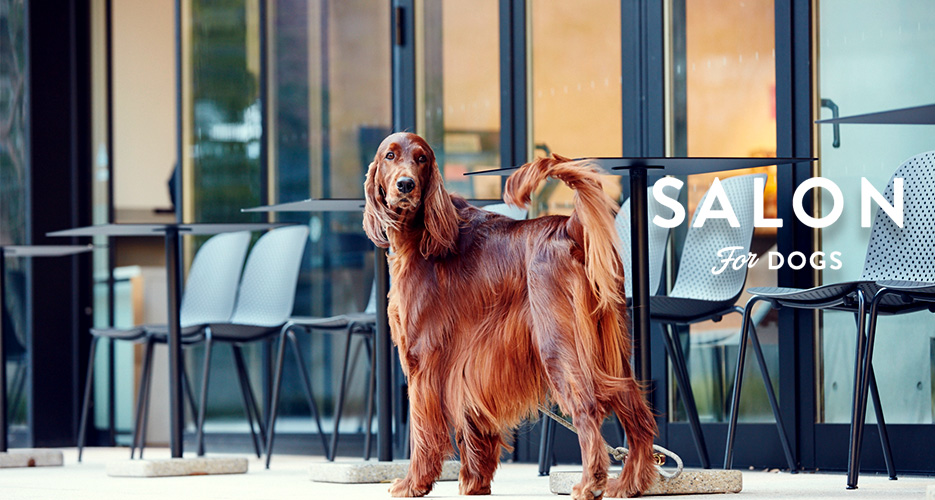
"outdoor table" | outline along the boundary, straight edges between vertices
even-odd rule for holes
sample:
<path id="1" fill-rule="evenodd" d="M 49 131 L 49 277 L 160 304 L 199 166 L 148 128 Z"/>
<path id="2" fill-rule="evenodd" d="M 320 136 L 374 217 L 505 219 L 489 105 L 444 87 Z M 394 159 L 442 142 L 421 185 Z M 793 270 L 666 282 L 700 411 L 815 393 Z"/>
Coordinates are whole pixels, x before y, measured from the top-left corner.
<path id="1" fill-rule="evenodd" d="M 181 370 L 182 356 L 180 335 L 181 265 L 181 253 L 179 236 L 183 234 L 196 235 L 210 235 L 228 232 L 265 230 L 285 225 L 266 223 L 176 223 L 136 224 L 127 223 L 94 225 L 47 233 L 47 236 L 63 237 L 108 236 L 164 237 L 165 241 L 168 298 L 167 303 L 168 314 L 167 323 L 169 330 L 168 340 L 170 419 L 170 449 L 172 458 L 181 458 L 183 453 L 182 431 L 184 426 L 181 393 Z"/>
<path id="2" fill-rule="evenodd" d="M 376 365 L 374 369 L 376 373 L 376 404 L 378 425 L 377 434 L 377 457 L 379 461 L 392 461 L 391 379 L 392 371 L 391 341 L 387 313 L 387 297 L 389 286 L 386 252 L 378 248 L 374 256 L 374 265 L 376 294 L 381 300 L 376 300 Z M 365 199 L 307 199 L 305 200 L 243 209 L 242 212 L 357 212 L 364 213 Z M 500 200 L 467 200 L 472 204 L 480 206 L 501 202 Z"/>
<path id="3" fill-rule="evenodd" d="M 94 247 L 87 245 L 11 245 L 9 246 L 0 246 L 0 453 L 6 452 L 8 447 L 7 397 L 6 390 L 6 365 L 4 347 L 3 317 L 6 313 L 5 302 L 5 257 L 53 257 L 74 255 L 91 251 Z"/>
<path id="4" fill-rule="evenodd" d="M 802 162 L 812 162 L 815 158 L 703 157 L 596 157 L 577 159 L 589 161 L 612 175 L 629 175 L 631 207 L 631 278 L 633 294 L 630 312 L 632 323 L 634 329 L 632 351 L 634 362 L 634 375 L 639 382 L 651 381 L 650 350 L 649 272 L 647 220 L 647 172 L 651 169 L 655 175 L 690 175 Z M 464 175 L 510 175 L 520 166 L 472 172 Z"/>

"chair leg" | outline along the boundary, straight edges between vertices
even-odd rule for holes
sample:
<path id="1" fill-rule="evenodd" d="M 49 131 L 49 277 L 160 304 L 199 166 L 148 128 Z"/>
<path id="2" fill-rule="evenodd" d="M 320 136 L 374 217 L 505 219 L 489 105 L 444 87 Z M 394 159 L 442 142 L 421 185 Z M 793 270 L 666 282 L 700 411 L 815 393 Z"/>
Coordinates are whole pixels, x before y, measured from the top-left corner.
<path id="1" fill-rule="evenodd" d="M 866 307 L 866 299 L 862 290 L 858 289 L 857 293 L 858 303 L 858 311 L 856 316 L 857 324 L 857 337 L 855 359 L 854 389 L 853 389 L 848 460 L 847 489 L 856 489 L 859 472 L 859 460 L 863 421 L 860 414 L 861 398 L 861 390 L 864 373 L 862 369 L 862 362 L 864 358 L 866 338 L 865 333 Z"/>
<path id="2" fill-rule="evenodd" d="M 350 351 L 351 337 L 351 332 L 349 328 L 347 332 L 341 380 L 337 403 L 335 408 L 334 429 L 331 438 L 331 443 L 330 460 L 334 460 L 336 456 L 337 447 L 339 432 L 339 425 L 343 409 L 348 371 L 348 364 Z"/>
<path id="3" fill-rule="evenodd" d="M 365 435 L 364 460 L 369 460 L 371 456 L 373 417 L 375 397 L 376 373 L 375 369 L 376 363 L 376 353 L 371 344 L 373 337 L 369 335 L 364 337 L 363 341 L 367 352 L 370 363 L 370 368 L 369 383 L 367 397 L 367 405 L 365 421 Z"/>
<path id="4" fill-rule="evenodd" d="M 205 341 L 205 348 L 203 364 L 203 372 L 198 414 L 196 434 L 196 440 L 198 444 L 197 456 L 204 456 L 205 452 L 204 437 L 204 427 L 206 412 L 207 393 L 211 359 L 213 344 L 213 340 L 209 332 L 206 336 Z"/>
<path id="5" fill-rule="evenodd" d="M 191 385 L 191 381 L 183 359 L 181 366 L 182 367 L 181 374 L 184 391 L 189 403 L 189 408 L 193 419 L 196 419 L 198 412 L 194 395 L 193 389 Z"/>
<path id="6" fill-rule="evenodd" d="M 751 315 L 753 306 L 760 300 L 753 296 L 747 303 L 744 309 L 742 322 L 740 343 L 739 341 L 736 369 L 730 405 L 728 431 L 725 449 L 725 455 L 723 468 L 729 470 L 732 465 L 732 450 L 735 437 L 739 410 L 739 405 L 742 389 L 742 382 L 746 351 L 747 340 L 749 336 L 749 331 L 752 321 Z"/>
<path id="7" fill-rule="evenodd" d="M 881 444 L 888 473 L 890 480 L 896 480 L 897 476 L 883 411 L 872 363 L 873 352 L 879 304 L 887 292 L 880 292 L 878 297 L 871 303 L 870 316 L 868 326 L 865 360 L 863 369 L 864 373 L 870 375 L 864 381 L 865 385 L 869 380 L 870 386 L 870 393 L 873 398 L 878 428 L 881 440 Z M 861 412 L 865 412 L 867 392 L 866 388 L 861 388 L 861 395 L 863 408 Z"/>
<path id="8" fill-rule="evenodd" d="M 234 345 L 236 355 L 240 360 L 240 364 L 243 368 L 242 375 L 244 380 L 249 402 L 259 429 L 258 433 L 263 449 L 266 445 L 266 437 L 265 432 L 266 426 L 263 421 L 263 417 L 256 397 L 251 384 L 249 382 L 249 376 L 241 345 Z"/>
<path id="9" fill-rule="evenodd" d="M 797 473 L 797 468 L 787 435 L 785 431 L 774 390 L 769 376 L 765 358 L 758 337 L 755 326 L 750 325 L 749 333 L 760 370 L 767 392 L 768 399 L 772 410 L 785 456 L 790 469 L 790 473 Z"/>
<path id="10" fill-rule="evenodd" d="M 316 403 L 312 389 L 308 366 L 303 357 L 296 337 L 294 333 L 290 331 L 288 335 L 300 374 L 306 394 L 307 400 L 318 429 L 324 452 L 328 460 L 334 460 L 324 432 L 320 417 L 320 412 Z"/>
<path id="11" fill-rule="evenodd" d="M 251 406 L 250 397 L 248 393 L 249 380 L 246 377 L 246 367 L 242 357 L 238 355 L 238 346 L 232 344 L 232 354 L 235 364 L 242 396 L 243 405 L 255 451 L 257 458 L 262 458 L 262 450 L 260 445 L 260 441 L 256 434 L 254 427 L 253 410 Z M 260 427 L 262 433 L 262 424 Z"/>
<path id="12" fill-rule="evenodd" d="M 85 444 L 87 423 L 93 386 L 93 379 L 95 355 L 99 337 L 92 336 L 90 347 L 89 361 L 88 361 L 84 395 L 83 399 L 79 429 L 78 441 L 77 445 L 78 449 L 78 462 L 82 461 L 83 448 Z"/>
<path id="13" fill-rule="evenodd" d="M 551 466 L 553 462 L 553 447 L 555 435 L 556 423 L 548 415 L 542 415 L 540 420 L 541 424 L 541 428 L 539 454 L 538 462 L 539 468 L 538 472 L 540 476 L 549 476 Z"/>
<path id="14" fill-rule="evenodd" d="M 145 426 L 147 402 L 148 398 L 149 382 L 151 379 L 151 367 L 154 347 L 152 338 L 147 338 L 144 347 L 143 365 L 141 371 L 137 394 L 137 401 L 134 421 L 133 438 L 131 446 L 131 459 L 135 459 L 135 453 L 139 446 L 141 459 L 145 442 L 141 437 Z"/>
<path id="15" fill-rule="evenodd" d="M 697 410 L 690 383 L 685 357 L 677 338 L 673 337 L 674 333 L 671 325 L 666 325 L 663 330 L 666 349 L 669 355 L 676 377 L 683 403 L 685 406 L 687 415 L 698 454 L 703 468 L 710 469 L 710 464 Z"/>
<path id="16" fill-rule="evenodd" d="M 859 383 L 860 387 L 855 394 L 855 405 L 852 426 L 852 441 L 850 445 L 850 450 L 848 468 L 848 489 L 853 489 L 857 487 L 863 434 L 863 426 L 865 422 L 868 390 L 873 399 L 875 412 L 885 461 L 889 477 L 893 480 L 897 479 L 896 472 L 881 403 L 872 364 L 872 357 L 879 304 L 887 291 L 883 290 L 877 293 L 871 302 L 869 314 L 869 322 L 866 332 L 866 339 L 861 342 L 865 330 L 859 329 L 858 344 L 863 344 L 858 372 L 860 376 L 855 376 L 855 384 Z"/>
<path id="17" fill-rule="evenodd" d="M 871 365 L 869 373 L 870 393 L 873 399 L 874 407 L 880 439 L 889 479 L 893 480 L 897 480 L 897 475 L 889 439 L 878 389 L 873 369 Z M 871 352 L 868 351 L 868 357 Z"/>
<path id="18" fill-rule="evenodd" d="M 279 347 L 278 345 L 272 392 L 272 397 L 270 407 L 270 414 L 267 421 L 267 441 L 265 468 L 269 469 L 270 462 L 274 444 L 275 430 L 275 423 L 277 418 L 282 376 L 286 337 L 286 333 L 290 327 L 286 326 L 279 336 Z"/>

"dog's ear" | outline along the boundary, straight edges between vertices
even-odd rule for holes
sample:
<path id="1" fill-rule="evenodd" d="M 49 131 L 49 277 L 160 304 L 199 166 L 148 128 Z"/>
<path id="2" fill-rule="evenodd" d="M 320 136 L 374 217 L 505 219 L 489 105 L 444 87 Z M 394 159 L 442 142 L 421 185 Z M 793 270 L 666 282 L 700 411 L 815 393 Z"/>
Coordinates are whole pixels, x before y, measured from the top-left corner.
<path id="1" fill-rule="evenodd" d="M 378 168 L 379 160 L 375 159 L 369 166 L 364 186 L 365 198 L 365 208 L 363 220 L 363 227 L 370 240 L 377 246 L 383 248 L 389 248 L 389 243 L 386 234 L 387 227 L 391 222 L 388 209 L 385 203 L 385 193 L 378 178 Z"/>
<path id="2" fill-rule="evenodd" d="M 436 162 L 432 160 L 428 179 L 423 192 L 424 222 L 425 226 L 420 246 L 420 251 L 424 257 L 440 257 L 455 251 L 457 238 L 459 233 L 459 221 L 457 212 L 448 193 L 444 188 L 442 177 Z"/>

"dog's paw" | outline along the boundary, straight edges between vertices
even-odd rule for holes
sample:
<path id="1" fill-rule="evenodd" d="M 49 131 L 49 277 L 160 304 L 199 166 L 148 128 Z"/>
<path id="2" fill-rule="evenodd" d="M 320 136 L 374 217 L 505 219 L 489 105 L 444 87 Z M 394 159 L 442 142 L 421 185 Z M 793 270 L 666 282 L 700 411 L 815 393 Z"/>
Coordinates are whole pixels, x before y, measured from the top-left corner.
<path id="1" fill-rule="evenodd" d="M 459 485 L 459 495 L 491 495 L 491 489 L 490 484 L 470 483 L 461 482 Z"/>
<path id="2" fill-rule="evenodd" d="M 399 497 L 408 498 L 425 496 L 430 490 L 430 488 L 415 488 L 408 477 L 404 479 L 395 479 L 388 490 L 392 497 Z"/>
<path id="3" fill-rule="evenodd" d="M 583 487 L 581 483 L 574 485 L 571 495 L 572 500 L 599 500 L 603 498 L 604 491 L 600 489 L 594 489 Z"/>

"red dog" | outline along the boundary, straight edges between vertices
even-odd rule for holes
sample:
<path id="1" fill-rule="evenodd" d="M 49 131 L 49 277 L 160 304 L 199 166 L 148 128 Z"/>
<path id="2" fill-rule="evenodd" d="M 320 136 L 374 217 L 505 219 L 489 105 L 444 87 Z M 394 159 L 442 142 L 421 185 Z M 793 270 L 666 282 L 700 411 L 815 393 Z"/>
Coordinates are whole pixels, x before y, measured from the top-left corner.
<path id="1" fill-rule="evenodd" d="M 440 473 L 443 460 L 451 451 L 449 431 L 454 428 L 461 459 L 460 493 L 487 494 L 510 430 L 532 415 L 549 393 L 578 428 L 584 468 L 582 480 L 574 489 L 573 499 L 595 499 L 607 496 L 639 496 L 656 478 L 651 450 L 656 424 L 631 373 L 622 266 L 615 248 L 620 244 L 614 228 L 615 203 L 602 191 L 597 171 L 556 156 L 525 165 L 508 179 L 504 198 L 512 204 L 525 206 L 539 183 L 549 176 L 561 179 L 577 192 L 572 216 L 550 216 L 519 222 L 469 205 L 464 199 L 446 192 L 432 149 L 420 136 L 399 132 L 384 139 L 366 176 L 364 229 L 376 246 L 393 248 L 388 313 L 393 339 L 400 351 L 403 368 L 408 377 L 411 418 L 411 465 L 405 479 L 395 481 L 390 490 L 393 496 L 412 497 L 427 495 Z M 609 460 L 599 429 L 609 410 L 615 411 L 627 434 L 631 451 L 619 479 L 608 481 Z"/>

